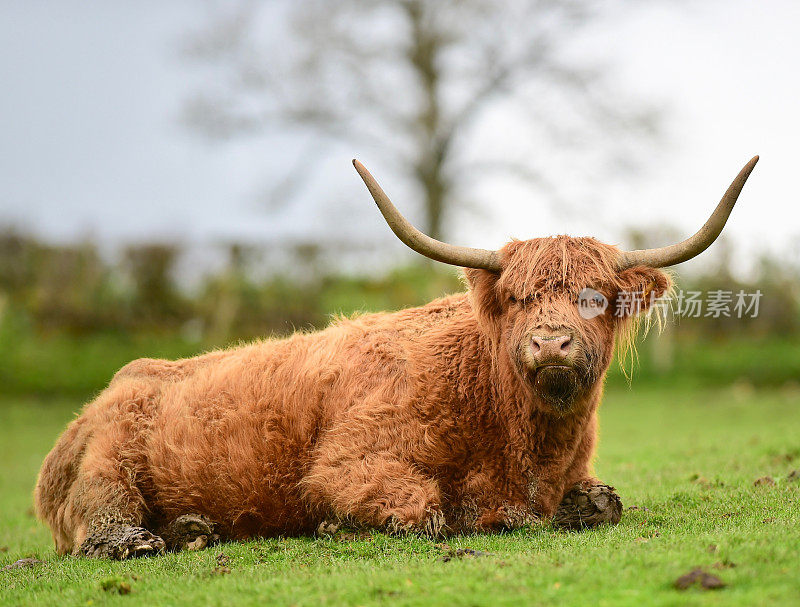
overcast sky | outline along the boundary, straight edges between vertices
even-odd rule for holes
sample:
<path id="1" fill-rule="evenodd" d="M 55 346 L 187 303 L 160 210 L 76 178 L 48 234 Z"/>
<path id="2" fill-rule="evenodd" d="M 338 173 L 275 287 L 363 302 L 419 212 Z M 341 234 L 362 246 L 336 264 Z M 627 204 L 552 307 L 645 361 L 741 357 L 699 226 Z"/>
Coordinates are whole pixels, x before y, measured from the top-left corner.
<path id="1" fill-rule="evenodd" d="M 58 240 L 91 236 L 107 242 L 172 238 L 196 241 L 233 238 L 251 240 L 327 226 L 337 218 L 335 207 L 323 217 L 269 216 L 257 196 L 282 151 L 255 139 L 214 144 L 186 130 L 179 122 L 181 105 L 196 83 L 197 73 L 179 53 L 184 36 L 207 17 L 197 2 L 31 1 L 0 1 L 0 223 L 15 225 Z M 666 142 L 644 161 L 645 171 L 638 179 L 613 179 L 596 190 L 597 215 L 563 216 L 499 184 L 494 192 L 481 192 L 491 223 L 464 215 L 450 231 L 458 234 L 458 244 L 496 247 L 509 238 L 555 233 L 590 234 L 615 243 L 620 241 L 619 225 L 672 223 L 688 234 L 699 227 L 742 165 L 756 153 L 762 157 L 726 229 L 742 251 L 754 246 L 787 251 L 800 240 L 800 196 L 798 192 L 798 142 L 800 138 L 800 1 L 723 1 L 662 3 L 615 20 L 595 40 L 613 59 L 617 80 L 628 89 L 668 107 Z M 335 190 L 337 196 L 363 201 L 365 231 L 386 231 L 348 162 L 359 150 L 335 151 L 315 177 L 318 196 Z M 555 179 L 580 179 L 580 169 Z"/>

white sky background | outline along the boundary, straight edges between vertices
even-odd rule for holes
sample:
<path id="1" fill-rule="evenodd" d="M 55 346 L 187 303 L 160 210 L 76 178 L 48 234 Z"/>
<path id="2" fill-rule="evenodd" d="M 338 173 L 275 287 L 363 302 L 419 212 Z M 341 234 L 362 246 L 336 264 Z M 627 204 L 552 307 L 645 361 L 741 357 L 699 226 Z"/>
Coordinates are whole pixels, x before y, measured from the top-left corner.
<path id="1" fill-rule="evenodd" d="M 301 204 L 288 214 L 270 215 L 259 201 L 259 191 L 280 176 L 289 144 L 254 139 L 212 143 L 186 130 L 179 121 L 182 104 L 197 83 L 198 73 L 179 53 L 186 34 L 204 23 L 203 4 L 184 0 L 161 3 L 45 1 L 0 2 L 0 224 L 11 224 L 60 241 L 91 237 L 106 243 L 167 239 L 198 243 L 225 240 L 262 241 L 276 235 L 317 233 L 341 221 L 343 226 L 357 225 L 367 240 L 378 240 L 389 233 L 348 162 L 357 155 L 371 167 L 402 209 L 412 206 L 401 198 L 403 184 L 357 150 L 335 150 L 316 169 L 305 194 L 307 198 L 360 201 L 364 215 L 333 205 L 320 214 Z M 621 241 L 621 225 L 673 224 L 688 235 L 698 229 L 740 168 L 756 153 L 762 156 L 725 230 L 743 258 L 755 248 L 796 254 L 800 249 L 800 195 L 798 191 L 798 142 L 800 138 L 800 1 L 719 0 L 700 3 L 674 2 L 637 10 L 606 23 L 586 52 L 594 55 L 600 47 L 611 60 L 619 86 L 668 108 L 665 145 L 653 148 L 641 175 L 594 184 L 591 198 L 597 214 L 563 215 L 510 184 L 499 182 L 478 192 L 490 222 L 462 213 L 450 227 L 451 241 L 496 248 L 509 238 L 561 233 L 596 236 L 612 244 Z M 562 165 L 553 179 L 579 184 L 594 168 Z M 499 138 L 485 145 L 503 145 Z"/>

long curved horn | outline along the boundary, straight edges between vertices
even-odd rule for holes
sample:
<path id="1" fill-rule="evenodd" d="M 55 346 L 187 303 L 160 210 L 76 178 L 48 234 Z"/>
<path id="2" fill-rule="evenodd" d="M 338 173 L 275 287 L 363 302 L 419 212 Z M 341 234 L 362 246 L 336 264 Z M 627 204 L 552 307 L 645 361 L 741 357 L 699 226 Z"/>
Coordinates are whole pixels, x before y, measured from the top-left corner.
<path id="1" fill-rule="evenodd" d="M 628 251 L 622 253 L 618 262 L 619 269 L 624 269 L 639 265 L 653 267 L 663 267 L 675 265 L 691 259 L 703 252 L 715 241 L 720 234 L 730 214 L 747 179 L 760 158 L 756 155 L 745 166 L 730 185 L 720 202 L 707 221 L 697 233 L 680 243 L 658 248 Z"/>
<path id="2" fill-rule="evenodd" d="M 499 256 L 496 251 L 452 245 L 434 239 L 421 232 L 405 219 L 393 204 L 374 178 L 360 162 L 354 159 L 353 165 L 363 180 L 386 221 L 394 233 L 402 242 L 415 251 L 431 259 L 449 264 L 464 267 L 477 268 L 497 272 L 501 270 Z"/>

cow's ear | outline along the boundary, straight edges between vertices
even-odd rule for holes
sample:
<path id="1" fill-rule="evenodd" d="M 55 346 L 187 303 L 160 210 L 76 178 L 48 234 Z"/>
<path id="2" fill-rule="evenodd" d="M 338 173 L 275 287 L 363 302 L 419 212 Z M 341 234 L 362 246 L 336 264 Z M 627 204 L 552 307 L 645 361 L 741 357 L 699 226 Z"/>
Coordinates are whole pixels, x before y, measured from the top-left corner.
<path id="1" fill-rule="evenodd" d="M 498 282 L 499 274 L 491 271 L 481 269 L 465 268 L 464 275 L 469 288 L 473 307 L 481 316 L 490 317 L 495 317 L 502 312 L 502 308 L 498 291 Z"/>
<path id="2" fill-rule="evenodd" d="M 670 276 L 662 270 L 640 266 L 621 271 L 617 277 L 617 291 L 612 302 L 612 313 L 617 317 L 629 317 L 646 311 L 657 301 L 669 293 L 672 283 Z"/>

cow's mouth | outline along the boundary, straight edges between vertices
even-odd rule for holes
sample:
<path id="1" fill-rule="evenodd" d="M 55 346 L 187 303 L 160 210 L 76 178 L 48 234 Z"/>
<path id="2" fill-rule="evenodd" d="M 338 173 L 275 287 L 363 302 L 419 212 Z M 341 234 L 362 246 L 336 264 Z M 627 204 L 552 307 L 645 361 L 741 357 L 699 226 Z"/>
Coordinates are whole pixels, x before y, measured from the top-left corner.
<path id="1" fill-rule="evenodd" d="M 560 364 L 548 364 L 537 367 L 534 371 L 532 379 L 534 391 L 540 398 L 551 405 L 560 412 L 564 412 L 570 409 L 579 389 L 579 380 L 577 372 L 573 366 Z"/>

